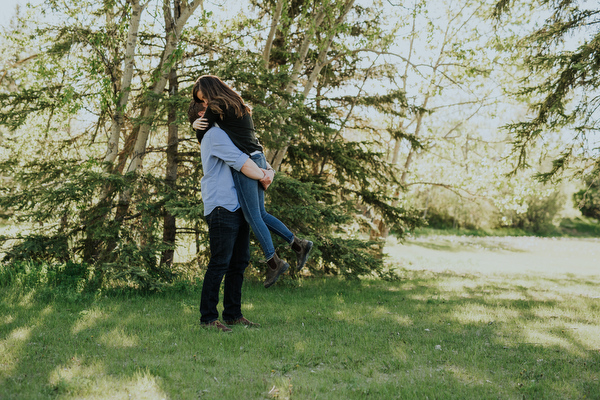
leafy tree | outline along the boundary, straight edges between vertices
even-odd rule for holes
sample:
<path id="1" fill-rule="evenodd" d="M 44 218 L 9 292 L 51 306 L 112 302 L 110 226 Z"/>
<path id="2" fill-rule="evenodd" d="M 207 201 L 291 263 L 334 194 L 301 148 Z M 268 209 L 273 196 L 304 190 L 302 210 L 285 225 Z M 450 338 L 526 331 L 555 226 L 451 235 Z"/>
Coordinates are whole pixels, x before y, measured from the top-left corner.
<path id="1" fill-rule="evenodd" d="M 158 114 L 164 112 L 167 79 L 180 57 L 180 37 L 186 22 L 202 1 L 167 1 L 155 9 L 161 11 L 164 17 L 163 36 L 139 31 L 144 11 L 152 3 L 133 0 L 125 3 L 106 1 L 100 3 L 80 2 L 76 5 L 53 1 L 42 6 L 66 17 L 43 24 L 34 29 L 23 23 L 23 31 L 15 30 L 8 39 L 22 44 L 21 51 L 38 50 L 28 68 L 9 70 L 11 79 L 22 82 L 0 94 L 3 107 L 0 122 L 9 128 L 13 140 L 33 126 L 42 136 L 32 136 L 32 142 L 42 146 L 44 150 L 31 152 L 22 146 L 23 140 L 14 140 L 13 153 L 2 165 L 3 175 L 14 177 L 12 187 L 5 188 L 1 201 L 2 205 L 20 211 L 19 218 L 39 222 L 46 236 L 55 237 L 57 230 L 66 238 L 70 255 L 79 253 L 85 262 L 95 263 L 99 284 L 103 284 L 105 275 L 137 277 L 137 283 L 143 286 L 154 280 L 168 278 L 167 272 L 156 265 L 154 254 L 165 248 L 157 236 L 156 217 L 163 201 L 149 190 L 149 183 L 157 182 L 151 174 L 144 176 L 140 172 L 143 158 L 150 153 L 149 132 L 159 126 Z M 139 36 L 152 42 L 152 51 L 163 50 L 148 57 L 136 44 Z M 76 127 L 75 119 L 83 118 L 91 123 L 89 128 Z M 137 213 L 128 213 L 131 197 L 136 199 Z M 176 109 L 183 108 L 184 99 L 172 96 L 179 106 L 172 104 Z M 62 134 L 67 140 L 56 140 Z M 56 219 L 62 221 L 57 229 Z"/>
<path id="2" fill-rule="evenodd" d="M 361 226 L 361 204 L 373 205 L 392 223 L 409 230 L 418 220 L 406 210 L 392 205 L 384 190 L 394 179 L 393 169 L 370 140 L 362 140 L 359 133 L 369 125 L 353 112 L 358 104 L 355 99 L 330 92 L 364 81 L 364 72 L 373 73 L 379 66 L 361 67 L 357 51 L 348 49 L 362 40 L 376 41 L 378 9 L 363 9 L 351 1 L 316 4 L 309 2 L 260 4 L 263 19 L 244 16 L 224 22 L 207 10 L 194 14 L 201 1 L 105 1 L 100 3 L 52 1 L 40 6 L 65 17 L 33 28 L 24 24 L 5 38 L 19 45 L 13 47 L 16 60 L 31 59 L 6 71 L 7 80 L 15 84 L 1 88 L 0 124 L 10 130 L 2 134 L 10 144 L 0 161 L 0 176 L 11 178 L 8 185 L 0 189 L 0 208 L 13 211 L 16 220 L 29 225 L 32 233 L 5 239 L 15 244 L 6 253 L 11 260 L 39 254 L 39 260 L 74 260 L 93 264 L 97 285 L 109 285 L 116 281 L 149 289 L 193 267 L 172 264 L 174 248 L 190 233 L 194 235 L 196 259 L 200 265 L 207 255 L 206 230 L 201 221 L 202 207 L 198 184 L 201 174 L 197 146 L 184 116 L 192 82 L 199 74 L 214 73 L 228 80 L 253 106 L 259 134 L 268 149 L 274 149 L 282 174 L 271 191 L 270 206 L 287 223 L 317 239 L 319 251 L 315 253 L 313 272 L 356 276 L 373 272 L 384 274 L 380 243 L 344 238 Z M 264 20 L 289 42 L 259 36 Z M 393 96 L 379 98 L 379 103 L 405 101 L 400 92 Z M 378 98 L 364 95 L 363 107 L 372 106 Z M 252 43 L 264 43 L 277 51 L 268 52 Z M 178 127 L 185 127 L 186 135 L 180 135 Z"/>
<path id="3" fill-rule="evenodd" d="M 531 114 L 517 122 L 508 125 L 508 129 L 514 136 L 514 151 L 517 155 L 516 169 L 526 167 L 530 159 L 528 153 L 532 147 L 542 141 L 552 132 L 559 132 L 570 136 L 569 143 L 554 160 L 551 168 L 537 176 L 543 181 L 549 181 L 566 172 L 578 176 L 597 176 L 600 172 L 600 159 L 598 155 L 598 116 L 600 76 L 600 37 L 599 20 L 600 10 L 594 2 L 537 0 L 534 5 L 549 12 L 542 24 L 524 36 L 517 49 L 529 74 L 523 78 L 523 88 L 518 94 L 532 99 Z M 526 2 L 503 0 L 496 2 L 493 14 L 499 20 L 519 10 Z"/>
<path id="4" fill-rule="evenodd" d="M 586 183 L 586 187 L 573 195 L 573 200 L 576 206 L 584 216 L 596 219 L 596 220 L 600 221 L 600 185 L 598 180 L 589 179 Z"/>
<path id="5" fill-rule="evenodd" d="M 283 210 L 277 214 L 290 226 L 300 228 L 305 235 L 312 235 L 320 244 L 329 243 L 341 233 L 348 234 L 349 226 L 366 225 L 361 214 L 365 205 L 375 208 L 391 223 L 403 230 L 409 230 L 419 220 L 410 211 L 393 205 L 386 188 L 396 183 L 392 167 L 386 160 L 385 152 L 378 150 L 378 145 L 363 133 L 372 130 L 372 122 L 364 118 L 365 110 L 405 101 L 401 92 L 385 96 L 372 95 L 360 88 L 358 95 L 339 96 L 340 92 L 364 87 L 366 79 L 385 79 L 382 73 L 385 67 L 370 63 L 366 64 L 361 56 L 366 42 L 368 50 L 390 46 L 389 39 L 375 22 L 381 18 L 382 9 L 351 7 L 351 2 L 317 4 L 301 1 L 293 3 L 257 3 L 271 27 L 264 50 L 259 53 L 248 54 L 247 49 L 229 50 L 226 57 L 218 57 L 198 63 L 198 69 L 216 71 L 239 87 L 244 98 L 254 105 L 255 124 L 272 163 L 294 180 L 297 186 L 316 196 L 311 198 L 285 191 L 292 186 L 275 187 L 270 198 L 270 207 Z M 295 214 L 287 197 L 278 196 L 279 192 L 289 194 L 291 198 L 306 201 L 301 206 L 303 210 L 310 208 L 321 211 L 308 221 L 306 211 Z M 318 246 L 323 251 L 321 271 L 340 272 L 338 266 L 327 261 L 336 259 L 326 254 L 328 246 Z M 355 242 L 338 240 L 344 252 L 361 252 Z M 342 269 L 349 274 L 357 274 L 363 266 Z M 367 265 L 374 270 L 381 270 L 381 259 Z"/>
<path id="6" fill-rule="evenodd" d="M 399 24 L 393 32 L 397 45 L 382 55 L 388 60 L 394 78 L 392 82 L 413 104 L 402 104 L 392 113 L 388 112 L 381 130 L 381 143 L 388 153 L 388 160 L 398 167 L 397 176 L 399 183 L 389 192 L 396 204 L 412 204 L 422 209 L 424 216 L 433 217 L 427 210 L 434 204 L 430 200 L 437 198 L 438 215 L 451 220 L 459 215 L 452 216 L 453 210 L 458 210 L 466 216 L 470 214 L 469 208 L 478 207 L 477 202 L 483 203 L 485 198 L 491 198 L 489 187 L 495 185 L 494 179 L 505 180 L 495 172 L 504 168 L 499 160 L 504 151 L 501 144 L 506 140 L 506 135 L 499 136 L 490 122 L 498 111 L 503 97 L 503 87 L 509 80 L 502 63 L 504 37 L 499 37 L 489 25 L 486 12 L 491 2 L 468 1 L 462 2 L 438 2 L 416 1 L 405 11 L 408 6 L 398 6 L 395 10 Z M 390 229 L 377 218 L 374 222 L 373 236 L 385 236 Z M 472 226 L 481 222 L 469 217 L 461 221 Z"/>

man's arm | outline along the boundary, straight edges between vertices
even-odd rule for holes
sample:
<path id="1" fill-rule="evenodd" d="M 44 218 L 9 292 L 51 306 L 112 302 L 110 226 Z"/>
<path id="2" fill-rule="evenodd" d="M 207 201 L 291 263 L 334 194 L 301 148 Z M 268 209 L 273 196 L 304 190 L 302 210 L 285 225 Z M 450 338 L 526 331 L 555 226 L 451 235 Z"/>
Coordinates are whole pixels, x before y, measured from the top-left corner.
<path id="1" fill-rule="evenodd" d="M 204 139 L 210 139 L 214 156 L 223 160 L 229 166 L 239 171 L 251 179 L 260 181 L 265 189 L 269 186 L 273 179 L 273 173 L 262 169 L 244 153 L 235 146 L 227 134 L 221 128 L 214 128 L 209 138 Z"/>
<path id="2" fill-rule="evenodd" d="M 239 171 L 249 178 L 256 180 L 260 180 L 264 178 L 265 174 L 263 171 L 252 159 L 248 158 Z"/>
<path id="3" fill-rule="evenodd" d="M 274 177 L 274 169 L 268 169 L 268 170 L 260 168 L 252 159 L 248 158 L 240 170 L 240 172 L 251 179 L 258 180 L 262 185 L 266 192 L 267 189 L 273 181 Z"/>

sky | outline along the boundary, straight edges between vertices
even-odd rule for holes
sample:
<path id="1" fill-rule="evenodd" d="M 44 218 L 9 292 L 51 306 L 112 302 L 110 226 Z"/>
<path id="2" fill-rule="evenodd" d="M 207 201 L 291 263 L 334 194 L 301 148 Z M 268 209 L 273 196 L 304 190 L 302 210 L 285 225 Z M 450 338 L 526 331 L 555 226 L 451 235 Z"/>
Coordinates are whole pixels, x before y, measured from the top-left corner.
<path id="1" fill-rule="evenodd" d="M 27 3 L 37 4 L 41 4 L 44 0 L 0 0 L 0 3 L 2 11 L 0 14 L 0 25 L 3 27 L 7 27 L 11 19 L 15 14 L 15 8 L 17 4 L 24 8 Z"/>

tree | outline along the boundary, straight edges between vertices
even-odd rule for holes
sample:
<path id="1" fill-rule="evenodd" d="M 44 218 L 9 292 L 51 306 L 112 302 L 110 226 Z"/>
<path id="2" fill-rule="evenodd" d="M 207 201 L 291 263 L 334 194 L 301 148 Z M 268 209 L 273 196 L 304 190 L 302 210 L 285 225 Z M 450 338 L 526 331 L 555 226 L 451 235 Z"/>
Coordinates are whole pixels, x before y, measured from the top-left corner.
<path id="1" fill-rule="evenodd" d="M 129 214 L 129 202 L 133 193 L 154 201 L 148 190 L 149 176 L 139 181 L 142 160 L 149 152 L 149 135 L 160 119 L 156 114 L 164 112 L 167 79 L 172 75 L 171 88 L 175 89 L 171 108 L 182 108 L 182 98 L 177 96 L 175 69 L 181 53 L 180 38 L 187 21 L 202 1 L 167 1 L 153 4 L 163 13 L 164 35 L 140 30 L 143 13 L 151 3 L 133 0 L 126 2 L 79 3 L 76 8 L 58 1 L 43 5 L 58 13 L 65 13 L 73 22 L 68 24 L 55 20 L 48 24 L 40 24 L 34 37 L 14 31 L 10 39 L 22 41 L 26 49 L 41 47 L 32 67 L 10 70 L 11 77 L 27 76 L 27 82 L 0 94 L 3 108 L 0 122 L 17 134 L 17 129 L 31 123 L 30 117 L 46 120 L 45 125 L 36 127 L 43 132 L 45 151 L 33 155 L 25 151 L 22 158 L 10 158 L 3 163 L 3 172 L 16 178 L 13 187 L 5 190 L 2 203 L 27 212 L 20 217 L 51 224 L 45 228 L 49 236 L 59 235 L 70 242 L 69 257 L 80 250 L 84 261 L 96 263 L 100 285 L 106 271 L 113 269 L 119 274 L 137 274 L 141 282 L 148 282 L 150 274 L 165 277 L 164 271 L 154 266 L 152 253 L 163 248 L 152 229 L 154 223 L 146 219 L 156 207 L 138 202 L 141 212 Z M 92 131 L 71 132 L 72 121 L 86 112 L 90 113 L 84 118 L 92 121 Z M 140 51 L 137 40 L 140 36 L 152 46 L 159 44 L 159 55 Z M 170 217 L 165 228 L 168 244 L 173 247 L 173 221 Z M 167 186 L 173 187 L 173 168 L 172 146 L 170 152 Z M 64 133 L 61 121 L 66 121 L 68 141 L 56 140 L 54 132 Z M 53 227 L 58 214 L 68 217 L 58 233 Z M 108 133 L 106 143 L 99 136 L 108 126 Z M 106 147 L 103 157 L 99 156 L 103 142 Z M 136 249 L 134 253 L 125 254 L 123 249 Z M 176 130 L 171 130 L 170 139 L 176 138 Z M 83 150 L 90 158 L 76 154 Z M 131 232 L 131 222 L 138 226 Z M 119 198 L 116 209 L 113 199 Z M 170 121 L 169 125 L 175 126 L 177 121 Z M 29 186 L 20 186 L 27 181 Z"/>
<path id="2" fill-rule="evenodd" d="M 592 218 L 600 221 L 600 185 L 597 180 L 589 180 L 585 182 L 587 186 L 573 195 L 573 200 L 577 208 L 581 210 L 582 215 Z"/>
<path id="3" fill-rule="evenodd" d="M 396 46 L 383 55 L 394 70 L 393 82 L 413 103 L 396 110 L 395 114 L 387 113 L 383 127 L 382 144 L 389 154 L 389 160 L 398 167 L 398 185 L 390 193 L 396 204 L 411 204 L 422 209 L 425 216 L 432 203 L 428 201 L 436 197 L 445 199 L 447 215 L 458 201 L 466 205 L 459 208 L 477 207 L 475 203 L 488 196 L 497 176 L 494 171 L 503 167 L 496 161 L 503 152 L 499 144 L 507 139 L 496 135 L 494 127 L 489 123 L 503 98 L 503 87 L 508 81 L 502 60 L 503 51 L 501 40 L 489 25 L 486 12 L 491 3 L 475 1 L 455 2 L 436 2 L 414 1 L 406 14 L 407 5 L 393 9 L 397 14 L 398 28 L 394 31 Z M 380 218 L 375 218 L 371 235 L 385 237 L 390 229 Z M 449 192 L 444 195 L 436 195 L 437 190 Z"/>
<path id="4" fill-rule="evenodd" d="M 350 96 L 328 93 L 345 85 L 350 87 L 368 76 L 377 76 L 378 65 L 359 66 L 358 52 L 347 48 L 377 31 L 376 19 L 382 10 L 354 7 L 351 1 L 315 5 L 309 2 L 280 3 L 281 19 L 275 25 L 275 39 L 261 38 L 260 43 L 274 42 L 270 52 L 251 43 L 259 38 L 261 20 L 250 15 L 223 22 L 204 9 L 185 30 L 185 23 L 199 2 L 80 2 L 77 6 L 56 0 L 40 6 L 66 16 L 34 29 L 25 25 L 6 38 L 19 43 L 16 60 L 31 58 L 6 72 L 6 80 L 16 84 L 1 91 L 0 125 L 10 128 L 5 136 L 11 148 L 0 161 L 0 176 L 12 177 L 9 185 L 0 189 L 0 208 L 13 210 L 20 221 L 32 224 L 30 233 L 12 238 L 8 258 L 69 259 L 93 264 L 98 285 L 111 285 L 115 280 L 150 289 L 182 269 L 171 264 L 175 241 L 190 233 L 195 234 L 198 261 L 207 253 L 205 227 L 201 224 L 202 206 L 198 184 L 201 175 L 195 139 L 178 133 L 181 126 L 191 133 L 183 115 L 187 106 L 188 89 L 197 75 L 211 72 L 226 78 L 254 107 L 255 120 L 267 148 L 281 149 L 281 174 L 269 199 L 271 208 L 290 225 L 308 233 L 319 242 L 319 251 L 315 253 L 313 271 L 354 276 L 383 272 L 380 243 L 345 237 L 360 225 L 360 203 L 372 204 L 393 223 L 409 228 L 417 220 L 398 206 L 393 208 L 383 189 L 394 179 L 384 154 L 357 134 L 367 125 L 354 112 L 358 106 L 369 107 L 378 99 L 368 96 L 360 104 Z M 404 101 L 401 94 L 378 98 L 381 103 Z M 303 48 L 301 59 L 296 59 L 295 48 Z"/>
<path id="5" fill-rule="evenodd" d="M 359 253 L 372 247 L 368 242 L 340 240 L 340 234 L 354 234 L 366 224 L 361 212 L 365 204 L 378 210 L 390 224 L 409 230 L 418 220 L 408 209 L 392 206 L 392 199 L 385 193 L 388 187 L 396 184 L 392 167 L 385 159 L 386 153 L 378 149 L 372 135 L 372 122 L 366 118 L 374 108 L 406 101 L 399 91 L 384 95 L 373 95 L 366 90 L 369 86 L 367 80 L 388 79 L 384 74 L 385 66 L 364 58 L 365 50 L 380 49 L 390 45 L 390 37 L 378 27 L 385 10 L 375 7 L 352 7 L 344 20 L 339 8 L 350 3 L 339 2 L 338 6 L 323 7 L 309 2 L 298 1 L 290 3 L 265 2 L 260 4 L 266 25 L 273 27 L 265 37 L 257 36 L 254 41 L 265 45 L 271 52 L 250 53 L 247 48 L 227 51 L 226 56 L 214 55 L 212 59 L 200 58 L 195 61 L 198 70 L 216 73 L 232 83 L 254 107 L 253 115 L 259 136 L 274 164 L 280 161 L 280 170 L 293 179 L 280 181 L 285 187 L 275 186 L 270 197 L 270 206 L 289 226 L 298 227 L 304 235 L 310 235 L 321 244 L 339 243 L 337 253 Z M 332 247 L 320 246 L 322 266 L 316 263 L 320 270 L 337 273 L 358 274 L 369 269 L 380 270 L 380 258 L 366 264 L 355 263 L 353 267 L 337 267 Z M 318 24 L 315 14 L 335 22 Z M 303 54 L 303 46 L 309 47 L 301 63 L 296 58 Z M 320 56 L 324 65 L 314 72 Z M 299 203 L 290 202 L 290 198 L 299 199 Z M 317 29 L 314 35 L 310 29 Z"/>
<path id="6" fill-rule="evenodd" d="M 518 94 L 532 99 L 531 114 L 519 121 L 506 126 L 514 136 L 514 152 L 518 155 L 516 168 L 528 167 L 528 151 L 552 132 L 569 135 L 570 143 L 553 162 L 550 169 L 537 176 L 544 182 L 559 178 L 564 173 L 591 179 L 600 174 L 600 163 L 597 136 L 599 126 L 598 111 L 600 100 L 598 89 L 600 85 L 600 48 L 599 9 L 593 5 L 572 0 L 562 1 L 538 0 L 534 4 L 549 11 L 543 24 L 524 36 L 517 50 L 523 55 L 522 62 L 530 74 L 523 79 L 524 87 Z M 525 3 L 510 0 L 497 1 L 493 13 L 498 21 Z"/>

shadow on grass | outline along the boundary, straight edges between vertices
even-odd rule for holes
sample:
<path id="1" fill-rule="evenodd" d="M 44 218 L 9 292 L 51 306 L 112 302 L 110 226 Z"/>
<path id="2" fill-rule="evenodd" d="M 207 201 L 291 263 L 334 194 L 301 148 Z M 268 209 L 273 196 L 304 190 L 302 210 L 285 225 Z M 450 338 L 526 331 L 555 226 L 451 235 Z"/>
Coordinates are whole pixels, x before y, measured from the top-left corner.
<path id="1" fill-rule="evenodd" d="M 432 250 L 455 253 L 469 251 L 473 252 L 478 251 L 491 251 L 495 252 L 502 251 L 518 253 L 523 253 L 527 251 L 511 245 L 500 239 L 496 241 L 486 238 L 486 240 L 479 240 L 478 238 L 464 237 L 457 237 L 450 239 L 447 237 L 442 238 L 436 237 L 427 237 L 416 240 L 411 240 L 407 242 L 409 244 Z"/>
<path id="2" fill-rule="evenodd" d="M 245 398 L 412 398 L 599 398 L 600 353 L 597 344 L 599 300 L 580 296 L 566 301 L 548 287 L 593 284 L 590 280 L 577 278 L 544 282 L 534 279 L 524 283 L 490 281 L 474 276 L 441 273 L 405 271 L 402 281 L 345 281 L 334 279 L 311 279 L 297 283 L 285 281 L 266 291 L 256 281 L 244 285 L 244 313 L 264 326 L 257 330 L 235 327 L 233 334 L 222 334 L 197 328 L 199 290 L 141 296 L 81 297 L 72 302 L 57 296 L 9 291 L 0 295 L 0 351 L 0 398 L 107 398 Z"/>
<path id="3" fill-rule="evenodd" d="M 152 318 L 149 310 L 139 306 L 130 307 L 132 302 L 140 304 L 146 297 L 118 297 L 97 299 L 92 296 L 85 296 L 69 301 L 47 292 L 38 295 L 32 291 L 21 295 L 13 293 L 11 297 L 2 299 L 0 311 L 5 323 L 0 332 L 0 342 L 4 349 L 9 349 L 7 359 L 2 360 L 3 372 L 0 381 L 0 398 L 26 398 L 71 397 L 77 398 L 90 396 L 95 398 L 112 397 L 112 394 L 137 393 L 149 398 L 167 398 L 151 373 L 147 374 L 147 368 L 141 368 L 136 359 L 158 342 L 157 338 L 168 340 L 173 329 L 168 319 Z M 152 337 L 152 332 L 158 333 L 158 337 Z"/>

